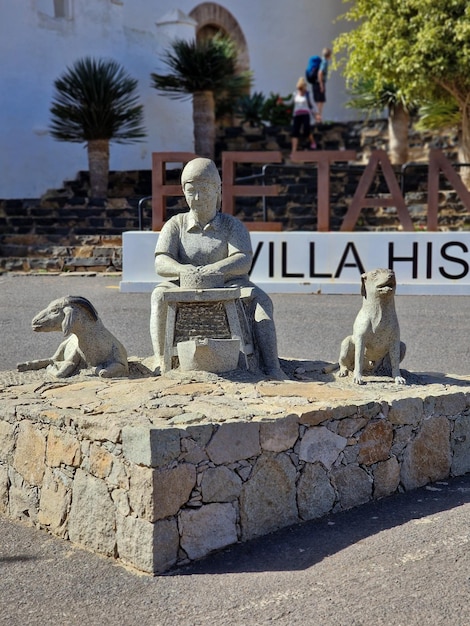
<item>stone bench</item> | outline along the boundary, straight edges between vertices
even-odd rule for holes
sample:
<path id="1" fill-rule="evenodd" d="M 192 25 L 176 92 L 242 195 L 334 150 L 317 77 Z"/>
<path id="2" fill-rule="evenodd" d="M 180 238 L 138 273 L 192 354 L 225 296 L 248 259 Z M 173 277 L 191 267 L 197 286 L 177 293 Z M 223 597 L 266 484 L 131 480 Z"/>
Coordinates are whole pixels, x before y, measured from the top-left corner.
<path id="1" fill-rule="evenodd" d="M 130 379 L 109 380 L 83 375 L 59 382 L 45 381 L 41 372 L 0 373 L 0 514 L 30 524 L 150 574 L 157 574 L 235 543 L 252 539 L 292 524 L 348 509 L 369 501 L 470 471 L 470 377 L 411 375 L 407 387 L 397 386 L 383 378 L 368 378 L 365 387 L 322 373 L 322 363 L 283 360 L 282 367 L 298 380 L 276 382 L 255 378 L 248 372 L 234 374 L 232 379 L 201 372 L 172 372 L 162 377 L 152 377 L 141 363 L 134 362 Z"/>

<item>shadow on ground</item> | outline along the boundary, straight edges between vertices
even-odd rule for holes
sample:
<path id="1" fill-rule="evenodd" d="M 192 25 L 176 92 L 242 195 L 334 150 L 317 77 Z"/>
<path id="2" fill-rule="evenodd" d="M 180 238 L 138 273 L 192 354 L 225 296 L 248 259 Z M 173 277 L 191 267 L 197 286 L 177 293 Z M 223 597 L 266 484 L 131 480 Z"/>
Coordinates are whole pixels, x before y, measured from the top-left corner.
<path id="1" fill-rule="evenodd" d="M 305 570 L 326 558 L 368 537 L 412 520 L 424 518 L 465 504 L 470 502 L 470 473 L 464 476 L 436 483 L 413 491 L 392 496 L 365 504 L 351 510 L 327 516 L 317 520 L 301 523 L 260 538 L 230 547 L 193 564 L 169 571 L 166 575 L 175 576 L 184 576 L 198 574 L 218 574 L 252 572 Z"/>

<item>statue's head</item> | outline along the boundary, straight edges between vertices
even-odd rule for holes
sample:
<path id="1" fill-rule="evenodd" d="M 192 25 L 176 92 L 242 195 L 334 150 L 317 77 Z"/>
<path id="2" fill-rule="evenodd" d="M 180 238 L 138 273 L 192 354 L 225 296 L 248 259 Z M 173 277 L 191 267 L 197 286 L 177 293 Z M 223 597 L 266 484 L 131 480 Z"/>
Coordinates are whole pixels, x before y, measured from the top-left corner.
<path id="1" fill-rule="evenodd" d="M 219 173 L 215 164 L 211 159 L 199 157 L 188 162 L 182 171 L 181 180 L 182 188 L 188 182 L 202 181 L 220 186 L 221 185 L 221 181 Z"/>
<path id="2" fill-rule="evenodd" d="M 198 157 L 188 162 L 182 171 L 181 180 L 182 189 L 186 196 L 185 188 L 187 184 L 196 185 L 199 187 L 205 187 L 212 190 L 215 190 L 217 199 L 216 206 L 217 211 L 220 207 L 221 201 L 221 179 L 215 163 L 211 160 L 207 158 Z"/>

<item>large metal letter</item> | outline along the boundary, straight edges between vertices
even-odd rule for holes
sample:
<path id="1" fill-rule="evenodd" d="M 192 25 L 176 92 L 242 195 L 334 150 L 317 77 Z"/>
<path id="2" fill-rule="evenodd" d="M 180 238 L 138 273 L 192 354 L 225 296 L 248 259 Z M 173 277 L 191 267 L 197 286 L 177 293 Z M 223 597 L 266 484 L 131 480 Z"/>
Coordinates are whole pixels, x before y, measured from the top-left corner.
<path id="1" fill-rule="evenodd" d="M 187 152 L 156 152 L 152 154 L 152 231 L 159 231 L 163 225 L 166 219 L 166 198 L 169 196 L 182 196 L 184 195 L 180 184 L 166 185 L 166 163 L 172 162 L 185 164 L 197 156 L 193 153 Z"/>
<path id="2" fill-rule="evenodd" d="M 317 172 L 317 230 L 320 232 L 328 232 L 330 229 L 330 165 L 334 162 L 347 161 L 354 160 L 357 156 L 355 151 L 350 150 L 338 151 L 297 152 L 295 156 L 295 161 L 301 161 L 307 163 L 318 163 Z"/>
<path id="3" fill-rule="evenodd" d="M 236 163 L 282 163 L 282 156 L 280 151 L 272 151 L 254 152 L 222 152 L 222 210 L 226 213 L 234 214 L 235 206 L 235 197 L 271 196 L 275 196 L 279 194 L 279 185 L 235 185 L 235 167 Z M 282 230 L 282 224 L 279 222 L 244 222 L 249 230 L 263 230 L 278 231 Z"/>
<path id="4" fill-rule="evenodd" d="M 396 207 L 399 220 L 405 231 L 413 231 L 414 227 L 402 195 L 391 164 L 386 152 L 382 150 L 377 150 L 372 153 L 369 161 L 362 175 L 352 201 L 341 226 L 340 231 L 353 231 L 362 207 Z M 381 163 L 383 175 L 388 185 L 391 197 L 387 198 L 367 197 L 367 193 L 373 181 L 377 168 Z"/>
<path id="5" fill-rule="evenodd" d="M 470 192 L 465 186 L 460 176 L 453 168 L 451 163 L 440 150 L 435 149 L 431 149 L 429 155 L 428 182 L 428 206 L 427 229 L 430 231 L 438 231 L 438 211 L 439 181 L 440 169 L 443 172 L 459 196 L 467 211 L 470 211 Z"/>

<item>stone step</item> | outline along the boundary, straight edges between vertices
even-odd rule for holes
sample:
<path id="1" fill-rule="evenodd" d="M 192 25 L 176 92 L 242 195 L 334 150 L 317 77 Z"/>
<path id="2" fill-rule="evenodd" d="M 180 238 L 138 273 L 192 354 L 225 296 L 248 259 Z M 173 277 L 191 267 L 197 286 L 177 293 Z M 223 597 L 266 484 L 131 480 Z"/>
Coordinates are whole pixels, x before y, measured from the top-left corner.
<path id="1" fill-rule="evenodd" d="M 122 259 L 120 253 L 110 257 L 94 258 L 70 257 L 45 258 L 43 257 L 14 257 L 0 258 L 0 273 L 5 272 L 120 272 L 122 269 Z"/>
<path id="2" fill-rule="evenodd" d="M 67 237 L 56 235 L 51 236 L 33 235 L 5 235 L 0 237 L 0 271 L 94 271 L 100 272 L 111 271 L 122 271 L 122 239 L 120 235 L 114 236 L 89 236 L 81 237 L 76 235 Z"/>

